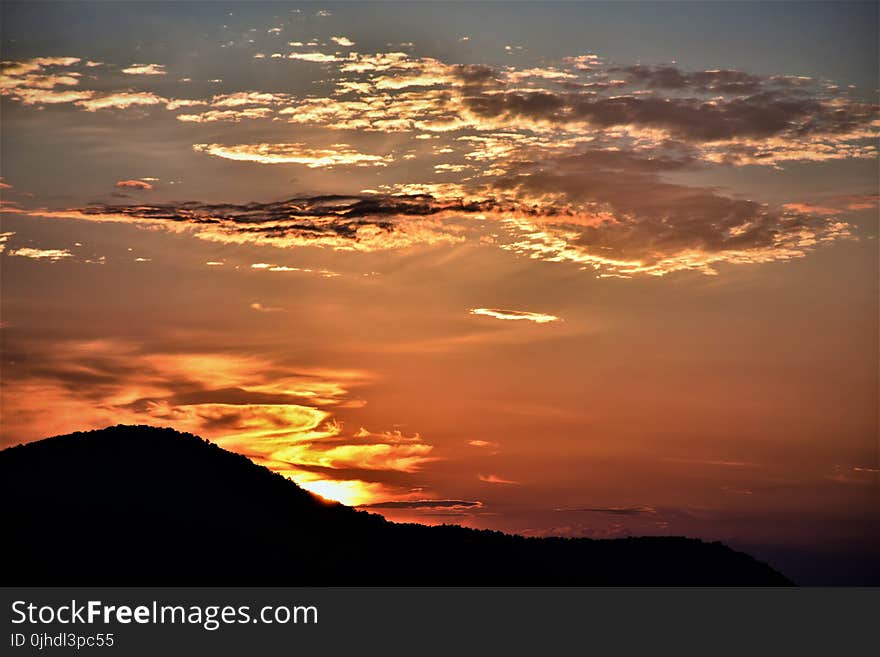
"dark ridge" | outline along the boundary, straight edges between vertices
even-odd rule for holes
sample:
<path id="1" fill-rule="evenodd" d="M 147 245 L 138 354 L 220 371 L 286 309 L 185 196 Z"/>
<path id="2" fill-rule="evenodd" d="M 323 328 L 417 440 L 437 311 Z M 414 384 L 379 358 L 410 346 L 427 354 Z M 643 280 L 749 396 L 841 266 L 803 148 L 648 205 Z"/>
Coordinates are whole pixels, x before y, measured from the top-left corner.
<path id="1" fill-rule="evenodd" d="M 791 585 L 789 580 L 768 566 L 720 544 L 679 537 L 653 537 L 604 540 L 523 537 L 446 525 L 438 527 L 390 523 L 380 516 L 321 500 L 275 473 L 193 435 L 154 427 L 120 425 L 96 431 L 72 433 L 0 451 L 0 522 L 5 536 L 0 544 L 4 585 L 277 585 Z"/>

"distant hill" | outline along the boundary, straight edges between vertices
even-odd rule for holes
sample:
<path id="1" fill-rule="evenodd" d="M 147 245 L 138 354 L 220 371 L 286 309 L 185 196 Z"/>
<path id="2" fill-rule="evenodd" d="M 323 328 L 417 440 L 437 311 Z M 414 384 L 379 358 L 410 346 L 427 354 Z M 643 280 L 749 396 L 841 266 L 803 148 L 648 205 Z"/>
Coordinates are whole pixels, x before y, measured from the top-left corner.
<path id="1" fill-rule="evenodd" d="M 676 537 L 653 537 L 604 540 L 523 537 L 451 526 L 432 527 L 387 522 L 383 517 L 321 500 L 281 476 L 195 436 L 168 429 L 120 425 L 106 429 L 51 438 L 0 451 L 0 525 L 4 536 L 0 544 L 4 585 L 696 585 L 788 585 L 792 582 L 766 565 L 721 544 Z"/>

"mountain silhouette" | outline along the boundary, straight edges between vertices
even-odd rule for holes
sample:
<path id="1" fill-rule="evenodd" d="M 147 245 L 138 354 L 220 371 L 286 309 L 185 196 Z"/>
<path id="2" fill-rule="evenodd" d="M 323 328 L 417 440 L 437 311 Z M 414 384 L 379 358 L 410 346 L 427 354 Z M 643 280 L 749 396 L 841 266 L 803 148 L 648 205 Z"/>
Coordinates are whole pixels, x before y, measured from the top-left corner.
<path id="1" fill-rule="evenodd" d="M 0 543 L 5 585 L 180 585 L 788 585 L 792 582 L 768 566 L 718 543 L 678 537 L 652 537 L 597 540 L 578 538 L 530 538 L 450 525 L 436 527 L 388 522 L 381 516 L 321 500 L 282 476 L 200 438 L 169 429 L 120 425 L 96 431 L 79 432 L 5 449 L 0 454 L 0 523 L 5 537 Z"/>

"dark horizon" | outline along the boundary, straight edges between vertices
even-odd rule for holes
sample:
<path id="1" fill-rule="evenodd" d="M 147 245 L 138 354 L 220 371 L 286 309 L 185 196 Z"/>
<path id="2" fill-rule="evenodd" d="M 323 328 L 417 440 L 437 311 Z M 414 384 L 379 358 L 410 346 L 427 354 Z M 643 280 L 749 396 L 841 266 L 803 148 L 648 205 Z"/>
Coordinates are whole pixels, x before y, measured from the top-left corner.
<path id="1" fill-rule="evenodd" d="M 482 585 L 707 586 L 730 585 L 788 586 L 792 582 L 766 565 L 722 545 L 679 537 L 638 537 L 609 539 L 528 538 L 446 524 L 435 526 L 390 523 L 380 516 L 321 499 L 242 456 L 221 449 L 202 438 L 168 429 L 119 425 L 101 430 L 55 437 L 0 450 L 3 498 L 17 501 L 0 512 L 0 520 L 10 533 L 2 548 L 3 559 L 17 566 L 6 578 L 6 585 L 111 585 L 220 586 Z M 60 556 L 51 537 L 75 533 Z M 137 471 L 123 474 L 120 462 L 139 461 Z"/>

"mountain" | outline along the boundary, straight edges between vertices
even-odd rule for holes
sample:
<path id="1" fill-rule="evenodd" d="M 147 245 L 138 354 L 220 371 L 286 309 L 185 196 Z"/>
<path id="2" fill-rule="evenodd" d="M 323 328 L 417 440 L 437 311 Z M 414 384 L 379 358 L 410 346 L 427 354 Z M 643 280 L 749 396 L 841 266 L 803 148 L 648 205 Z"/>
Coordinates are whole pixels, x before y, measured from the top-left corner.
<path id="1" fill-rule="evenodd" d="M 383 517 L 321 500 L 285 478 L 198 437 L 168 429 L 121 425 L 97 431 L 80 432 L 9 448 L 0 452 L 0 525 L 5 536 L 0 545 L 5 585 L 584 585 L 788 585 L 792 583 L 770 567 L 724 545 L 677 537 L 652 537 L 603 540 L 561 538 L 528 538 L 446 525 L 438 527 L 391 523 Z"/>

